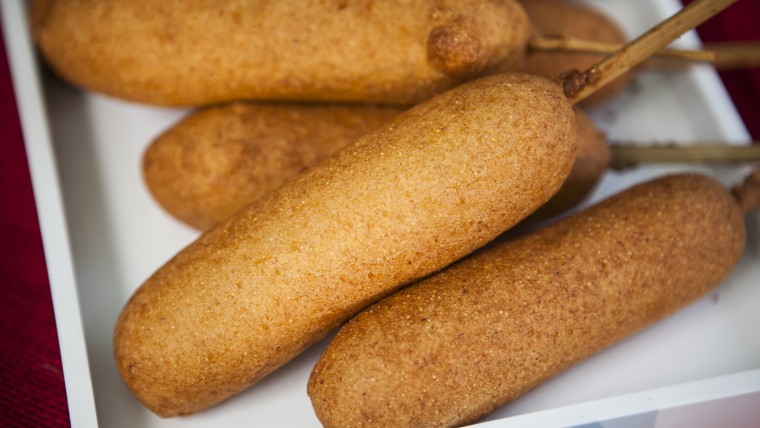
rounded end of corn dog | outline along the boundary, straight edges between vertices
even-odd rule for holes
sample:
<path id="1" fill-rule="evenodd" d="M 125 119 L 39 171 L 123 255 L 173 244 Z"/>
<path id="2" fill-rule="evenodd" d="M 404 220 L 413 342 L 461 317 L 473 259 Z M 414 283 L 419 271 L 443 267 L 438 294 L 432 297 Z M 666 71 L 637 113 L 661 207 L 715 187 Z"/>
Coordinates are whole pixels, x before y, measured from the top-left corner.
<path id="1" fill-rule="evenodd" d="M 568 178 L 558 192 L 544 205 L 525 220 L 530 224 L 563 214 L 576 207 L 589 197 L 594 190 L 609 167 L 611 160 L 611 153 L 607 141 L 605 133 L 597 129 L 595 124 L 591 120 L 582 110 L 575 108 L 578 136 L 576 158 Z"/>

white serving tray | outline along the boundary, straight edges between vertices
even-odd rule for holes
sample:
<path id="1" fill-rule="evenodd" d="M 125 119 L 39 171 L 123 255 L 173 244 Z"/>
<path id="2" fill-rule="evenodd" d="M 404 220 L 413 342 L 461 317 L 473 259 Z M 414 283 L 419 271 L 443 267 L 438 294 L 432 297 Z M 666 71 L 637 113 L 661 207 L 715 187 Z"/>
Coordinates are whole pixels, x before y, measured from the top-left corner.
<path id="1" fill-rule="evenodd" d="M 179 119 L 186 111 L 151 107 L 120 101 L 67 86 L 39 66 L 25 24 L 23 0 L 2 2 L 3 23 L 38 207 L 60 341 L 72 427 L 238 427 L 254 425 L 272 427 L 319 427 L 304 388 L 311 369 L 326 344 L 326 339 L 244 393 L 208 411 L 187 418 L 160 419 L 139 405 L 127 390 L 116 371 L 112 355 L 112 332 L 116 317 L 133 291 L 156 269 L 198 235 L 170 217 L 150 198 L 140 176 L 140 158 L 148 142 Z M 708 296 L 649 329 L 577 365 L 486 418 L 483 427 L 537 426 L 658 426 L 708 426 L 716 420 L 725 426 L 750 426 L 759 420 L 760 378 L 760 310 L 760 215 L 747 216 L 748 244 L 743 260 L 729 279 Z M 740 145 L 750 139 L 715 72 L 706 67 L 694 67 L 690 71 L 642 73 L 636 84 L 611 103 L 590 112 L 599 125 L 613 139 L 692 141 L 723 140 Z M 632 38 L 676 11 L 680 5 L 676 0 L 587 0 L 615 17 Z M 657 166 L 607 174 L 590 203 L 652 176 L 696 168 L 683 166 Z M 699 167 L 728 185 L 738 184 L 748 168 Z M 699 46 L 692 32 L 677 42 L 682 46 Z"/>

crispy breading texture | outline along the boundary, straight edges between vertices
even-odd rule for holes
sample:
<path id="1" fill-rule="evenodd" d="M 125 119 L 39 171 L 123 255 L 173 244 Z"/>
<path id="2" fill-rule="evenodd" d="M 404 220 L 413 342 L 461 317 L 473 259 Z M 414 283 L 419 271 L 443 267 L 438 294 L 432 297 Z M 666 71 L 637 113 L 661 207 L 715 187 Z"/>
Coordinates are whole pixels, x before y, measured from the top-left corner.
<path id="1" fill-rule="evenodd" d="M 329 155 L 402 113 L 405 109 L 398 107 L 377 107 L 361 105 L 307 104 L 288 105 L 249 103 L 236 103 L 231 105 L 211 107 L 190 114 L 181 121 L 168 129 L 148 146 L 143 157 L 143 175 L 147 186 L 155 200 L 172 216 L 197 229 L 206 231 Z M 522 224 L 527 225 L 562 214 L 582 203 L 596 187 L 610 164 L 610 153 L 604 133 L 600 132 L 586 114 L 576 108 L 578 136 L 575 163 L 561 190 Z"/>
<path id="2" fill-rule="evenodd" d="M 658 179 L 632 188 L 570 218 L 511 242 L 496 244 L 368 308 L 345 325 L 334 338 L 314 368 L 307 387 L 316 413 L 325 427 L 450 427 L 472 422 L 512 400 L 571 365 L 636 332 L 704 295 L 730 274 L 742 254 L 745 242 L 743 214 L 735 199 L 718 182 L 703 176 L 689 174 Z"/>
<path id="3" fill-rule="evenodd" d="M 171 215 L 196 229 L 207 230 L 230 217 L 238 211 L 360 137 L 385 124 L 403 112 L 402 108 L 353 105 L 235 103 L 230 105 L 212 107 L 191 113 L 151 142 L 143 154 L 142 170 L 145 183 L 155 200 Z"/>
<path id="4" fill-rule="evenodd" d="M 123 310 L 116 327 L 114 342 L 117 367 L 130 389 L 148 408 L 163 416 L 193 413 L 230 397 L 275 370 L 357 312 L 396 289 L 440 269 L 479 248 L 535 210 L 559 189 L 572 165 L 576 149 L 575 114 L 558 84 L 540 77 L 522 74 L 504 74 L 469 82 L 417 106 L 325 160 L 206 233 L 163 266 L 138 289 Z"/>
<path id="5" fill-rule="evenodd" d="M 304 2 L 251 0 L 212 2 L 201 0 L 126 1 L 110 0 L 35 0 L 31 2 L 31 22 L 34 38 L 44 58 L 60 76 L 79 86 L 129 100 L 159 105 L 196 106 L 235 100 L 278 100 L 375 102 L 406 105 L 415 104 L 461 82 L 485 74 L 501 62 L 520 63 L 531 28 L 525 12 L 515 0 L 440 0 L 406 1 L 337 0 Z"/>

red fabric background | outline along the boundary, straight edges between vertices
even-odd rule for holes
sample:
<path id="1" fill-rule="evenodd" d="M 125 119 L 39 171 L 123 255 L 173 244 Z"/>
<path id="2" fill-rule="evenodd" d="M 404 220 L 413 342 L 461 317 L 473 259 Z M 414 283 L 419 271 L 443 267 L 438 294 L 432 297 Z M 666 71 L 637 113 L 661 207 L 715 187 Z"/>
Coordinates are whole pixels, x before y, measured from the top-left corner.
<path id="1" fill-rule="evenodd" d="M 0 427 L 64 427 L 70 425 L 57 336 L 44 255 L 21 129 L 17 114 L 5 47 L 3 42 L 0 61 L 0 297 L 0 404 Z"/>
<path id="2" fill-rule="evenodd" d="M 740 40 L 760 40 L 760 1 L 754 0 L 741 0 L 696 29 L 704 42 L 720 42 Z M 760 139 L 760 105 L 758 101 L 760 94 L 760 68 L 740 70 L 718 71 L 727 90 L 731 96 L 749 132 L 756 141 Z M 683 4 L 689 4 L 694 0 L 684 0 Z"/>
<path id="3" fill-rule="evenodd" d="M 7 64 L 5 49 L 2 44 L 0 54 L 0 202 L 0 320 L 0 426 L 70 427 L 56 330 L 42 245 L 25 151 Z M 760 11 L 760 1 L 742 0 L 698 29 L 705 42 L 760 39 L 760 25 L 756 24 Z M 746 125 L 756 140 L 760 138 L 760 70 L 723 71 L 720 74 Z"/>

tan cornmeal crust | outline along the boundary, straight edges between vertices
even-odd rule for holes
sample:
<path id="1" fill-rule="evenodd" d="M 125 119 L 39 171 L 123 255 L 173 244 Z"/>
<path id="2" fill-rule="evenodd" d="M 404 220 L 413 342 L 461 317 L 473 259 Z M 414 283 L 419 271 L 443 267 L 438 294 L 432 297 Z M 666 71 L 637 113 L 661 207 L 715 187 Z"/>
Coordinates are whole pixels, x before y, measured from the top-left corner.
<path id="1" fill-rule="evenodd" d="M 659 179 L 633 188 L 564 221 L 517 240 L 490 247 L 417 284 L 403 290 L 367 309 L 342 328 L 317 363 L 308 382 L 308 391 L 318 418 L 327 427 L 431 427 L 454 426 L 472 422 L 515 398 L 565 368 L 634 333 L 700 297 L 726 277 L 741 257 L 745 241 L 743 214 L 734 199 L 718 182 L 696 174 Z"/>
<path id="2" fill-rule="evenodd" d="M 616 43 L 627 43 L 627 37 L 615 21 L 597 9 L 568 0 L 522 0 L 521 3 L 537 33 L 544 36 L 562 36 L 597 42 Z M 599 55 L 565 54 L 554 52 L 533 52 L 526 58 L 522 71 L 553 78 L 572 69 L 585 70 L 604 57 Z M 634 76 L 633 72 L 628 72 L 599 90 L 580 104 L 585 106 L 606 102 L 628 85 Z"/>
<path id="3" fill-rule="evenodd" d="M 606 134 L 599 130 L 589 117 L 581 110 L 576 108 L 577 141 L 578 147 L 575 161 L 568 177 L 559 192 L 527 219 L 525 223 L 532 223 L 550 218 L 564 213 L 578 206 L 588 198 L 601 180 L 611 163 L 611 152 L 608 145 Z"/>
<path id="4" fill-rule="evenodd" d="M 124 99 L 159 105 L 204 105 L 239 99 L 272 100 L 312 100 L 378 102 L 405 105 L 415 104 L 462 81 L 484 74 L 501 62 L 520 63 L 531 28 L 524 10 L 513 0 L 326 1 L 310 2 L 248 0 L 217 2 L 201 0 L 32 0 L 31 21 L 34 38 L 45 59 L 60 76 L 77 85 Z"/>
<path id="5" fill-rule="evenodd" d="M 575 151 L 575 114 L 556 83 L 532 75 L 504 74 L 467 83 L 419 105 L 337 153 L 208 232 L 169 261 L 140 287 L 124 308 L 115 329 L 115 355 L 118 369 L 132 392 L 149 408 L 161 416 L 194 413 L 232 396 L 280 366 L 354 314 L 385 295 L 474 251 L 528 215 L 557 191 L 571 168 Z"/>
<path id="6" fill-rule="evenodd" d="M 143 156 L 142 168 L 144 180 L 153 197 L 166 211 L 194 228 L 206 230 L 228 218 L 243 207 L 260 198 L 294 176 L 403 112 L 401 108 L 386 107 L 331 105 L 234 103 L 230 105 L 209 108 L 190 114 L 150 143 Z"/>
<path id="7" fill-rule="evenodd" d="M 207 108 L 191 114 L 167 130 L 149 145 L 143 157 L 143 174 L 147 185 L 156 201 L 173 216 L 200 230 L 207 230 L 330 154 L 403 112 L 403 108 L 326 105 L 272 105 L 247 103 Z M 610 164 L 610 153 L 604 134 L 599 131 L 585 113 L 577 109 L 578 148 L 573 168 L 559 192 L 521 224 L 526 225 L 564 213 L 582 203 L 594 189 Z"/>

